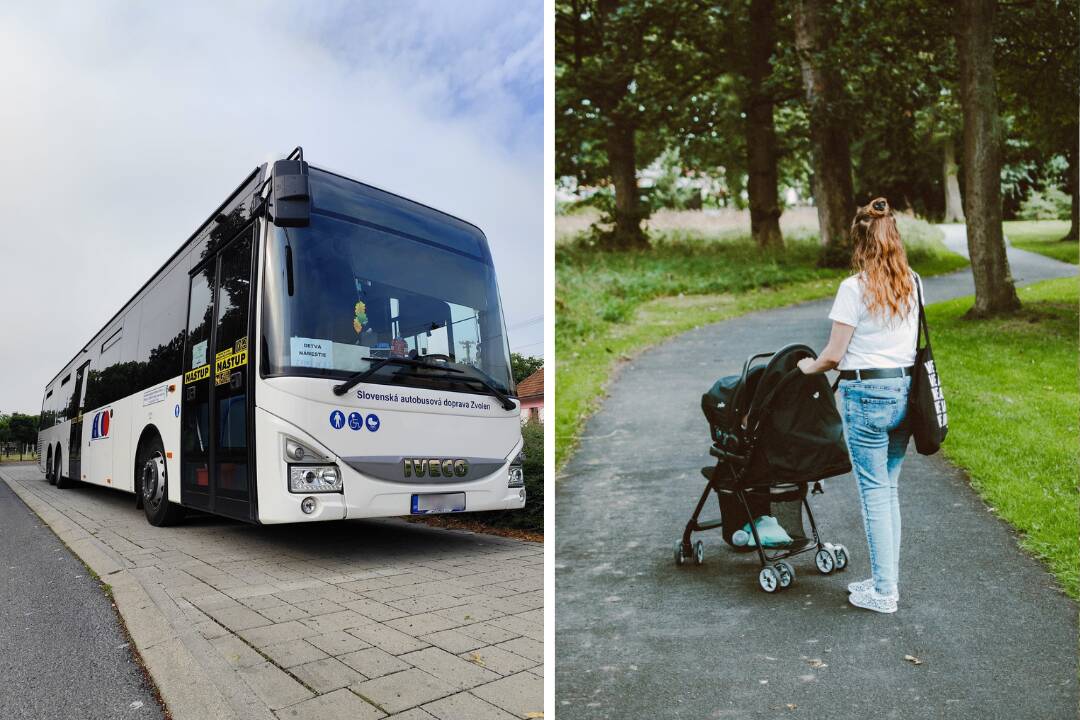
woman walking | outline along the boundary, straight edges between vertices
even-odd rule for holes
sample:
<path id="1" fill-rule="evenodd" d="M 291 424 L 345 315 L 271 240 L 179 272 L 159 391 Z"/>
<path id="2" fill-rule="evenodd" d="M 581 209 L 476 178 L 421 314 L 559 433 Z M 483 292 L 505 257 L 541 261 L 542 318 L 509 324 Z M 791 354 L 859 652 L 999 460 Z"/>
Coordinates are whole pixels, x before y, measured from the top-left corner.
<path id="1" fill-rule="evenodd" d="M 833 323 L 829 342 L 817 359 L 805 359 L 798 364 L 806 375 L 840 369 L 841 410 L 846 440 L 857 482 L 873 577 L 849 584 L 849 602 L 854 606 L 888 614 L 897 610 L 901 521 L 898 498 L 898 478 L 911 433 L 906 420 L 912 368 L 915 358 L 919 308 L 915 283 L 918 279 L 910 269 L 892 211 L 884 197 L 858 209 L 851 227 L 854 275 L 842 281 L 829 316 Z"/>

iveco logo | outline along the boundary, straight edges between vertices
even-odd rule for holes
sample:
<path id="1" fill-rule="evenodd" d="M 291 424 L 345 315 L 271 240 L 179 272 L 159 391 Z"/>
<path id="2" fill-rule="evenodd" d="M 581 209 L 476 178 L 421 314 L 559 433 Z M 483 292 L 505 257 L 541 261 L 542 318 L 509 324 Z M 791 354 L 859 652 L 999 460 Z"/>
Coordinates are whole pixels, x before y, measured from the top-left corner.
<path id="1" fill-rule="evenodd" d="M 469 466 L 466 459 L 414 458 L 403 458 L 404 477 L 465 477 L 468 473 Z"/>

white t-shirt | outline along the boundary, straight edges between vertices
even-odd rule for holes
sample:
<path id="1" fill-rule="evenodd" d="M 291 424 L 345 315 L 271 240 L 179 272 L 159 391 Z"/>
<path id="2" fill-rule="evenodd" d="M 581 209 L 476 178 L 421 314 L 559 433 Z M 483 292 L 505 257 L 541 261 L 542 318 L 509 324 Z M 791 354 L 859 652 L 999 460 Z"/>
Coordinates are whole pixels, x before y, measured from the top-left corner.
<path id="1" fill-rule="evenodd" d="M 918 302 L 916 293 L 913 289 L 909 313 L 905 318 L 891 317 L 885 322 L 880 315 L 870 313 L 864 301 L 861 276 L 853 276 L 842 281 L 829 315 L 831 320 L 856 327 L 845 354 L 838 365 L 838 369 L 890 368 L 911 366 L 914 362 L 918 325 Z M 922 284 L 919 277 L 920 289 Z"/>

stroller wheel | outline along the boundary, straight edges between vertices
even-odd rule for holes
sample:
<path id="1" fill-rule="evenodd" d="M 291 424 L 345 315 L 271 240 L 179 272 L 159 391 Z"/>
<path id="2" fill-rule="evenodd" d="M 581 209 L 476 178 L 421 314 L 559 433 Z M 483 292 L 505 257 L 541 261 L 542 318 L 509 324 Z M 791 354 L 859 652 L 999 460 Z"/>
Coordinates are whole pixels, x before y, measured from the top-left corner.
<path id="1" fill-rule="evenodd" d="M 780 579 L 776 571 L 771 567 L 768 566 L 761 569 L 759 576 L 759 585 L 766 593 L 775 593 L 781 588 Z"/>
<path id="2" fill-rule="evenodd" d="M 818 550 L 815 556 L 815 564 L 820 573 L 826 575 L 831 573 L 836 568 L 837 564 L 832 552 L 827 549 L 823 548 Z"/>
<path id="3" fill-rule="evenodd" d="M 842 545 L 838 545 L 833 548 L 833 553 L 835 557 L 836 564 L 836 568 L 839 572 L 845 570 L 849 562 L 848 552 L 846 546 Z"/>
<path id="4" fill-rule="evenodd" d="M 704 547 L 702 541 L 699 540 L 694 543 L 694 556 L 695 564 L 702 565 L 704 561 Z"/>
<path id="5" fill-rule="evenodd" d="M 795 571 L 792 565 L 785 561 L 779 561 L 773 566 L 778 575 L 781 587 L 785 589 L 791 586 L 795 580 Z"/>
<path id="6" fill-rule="evenodd" d="M 682 541 L 680 540 L 675 543 L 674 550 L 674 561 L 677 566 L 681 566 L 685 564 L 687 558 L 685 552 Z"/>

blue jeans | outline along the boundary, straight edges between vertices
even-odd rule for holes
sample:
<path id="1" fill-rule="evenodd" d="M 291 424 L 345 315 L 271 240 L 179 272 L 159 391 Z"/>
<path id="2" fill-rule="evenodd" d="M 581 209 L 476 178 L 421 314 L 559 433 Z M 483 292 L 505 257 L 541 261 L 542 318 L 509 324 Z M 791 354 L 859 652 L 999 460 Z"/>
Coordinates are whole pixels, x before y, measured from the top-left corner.
<path id="1" fill-rule="evenodd" d="M 907 408 L 911 377 L 867 380 L 845 380 L 840 382 L 844 431 L 858 487 L 875 589 L 882 594 L 891 594 L 896 590 L 898 581 L 901 525 L 898 497 L 898 478 L 910 436 L 907 420 Z"/>

